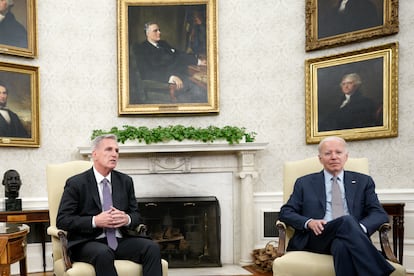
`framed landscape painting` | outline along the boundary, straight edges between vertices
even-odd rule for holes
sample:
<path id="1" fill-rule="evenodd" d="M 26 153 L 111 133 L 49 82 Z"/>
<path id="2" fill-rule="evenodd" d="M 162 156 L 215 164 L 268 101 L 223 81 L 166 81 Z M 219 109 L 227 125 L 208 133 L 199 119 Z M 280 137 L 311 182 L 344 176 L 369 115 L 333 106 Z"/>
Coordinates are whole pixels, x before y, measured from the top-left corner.
<path id="1" fill-rule="evenodd" d="M 394 137 L 398 135 L 398 43 L 393 43 L 346 53 L 307 60 L 305 65 L 306 69 L 306 143 L 316 143 L 328 136 L 340 136 L 347 140 L 357 140 L 379 138 Z"/>
<path id="2" fill-rule="evenodd" d="M 161 0 L 156 2 L 148 0 L 118 0 L 118 115 L 171 115 L 214 114 L 219 112 L 218 71 L 217 36 L 217 5 L 216 0 L 201 0 L 181 1 Z"/>
<path id="3" fill-rule="evenodd" d="M 306 51 L 337 46 L 353 42 L 365 40 L 398 33 L 399 29 L 398 6 L 398 0 L 306 0 Z"/>
<path id="4" fill-rule="evenodd" d="M 38 67 L 29 66 L 10 63 L 0 62 L 0 146 L 33 147 L 40 147 L 39 119 L 39 71 Z"/>

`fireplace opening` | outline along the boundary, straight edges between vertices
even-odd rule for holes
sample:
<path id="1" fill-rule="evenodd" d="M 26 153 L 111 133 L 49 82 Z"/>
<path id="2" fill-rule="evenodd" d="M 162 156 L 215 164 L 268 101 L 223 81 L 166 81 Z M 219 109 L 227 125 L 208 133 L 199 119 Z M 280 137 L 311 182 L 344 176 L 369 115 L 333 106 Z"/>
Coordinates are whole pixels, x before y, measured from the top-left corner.
<path id="1" fill-rule="evenodd" d="M 148 233 L 154 241 L 160 245 L 162 257 L 168 261 L 171 268 L 199 267 L 204 267 L 221 266 L 220 249 L 220 212 L 219 203 L 216 197 L 210 196 L 208 197 L 150 197 L 137 199 L 139 208 L 144 221 L 148 228 Z"/>

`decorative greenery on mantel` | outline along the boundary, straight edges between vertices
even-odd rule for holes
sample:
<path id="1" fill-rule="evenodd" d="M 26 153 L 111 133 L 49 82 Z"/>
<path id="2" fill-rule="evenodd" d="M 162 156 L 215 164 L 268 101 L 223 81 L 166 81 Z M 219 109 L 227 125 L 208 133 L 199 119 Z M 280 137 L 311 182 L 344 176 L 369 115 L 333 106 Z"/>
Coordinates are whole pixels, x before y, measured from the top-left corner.
<path id="1" fill-rule="evenodd" d="M 226 126 L 221 128 L 214 126 L 210 126 L 206 128 L 187 127 L 180 125 L 172 125 L 165 127 L 160 126 L 151 129 L 142 125 L 138 127 L 125 125 L 122 130 L 117 127 L 112 127 L 108 132 L 100 129 L 93 131 L 91 139 L 104 134 L 113 134 L 117 136 L 120 143 L 124 143 L 128 140 L 133 141 L 144 142 L 147 144 L 172 141 L 179 141 L 188 140 L 204 142 L 213 142 L 219 140 L 226 140 L 229 144 L 240 143 L 240 141 L 250 142 L 254 142 L 256 136 L 256 132 L 248 132 L 244 127 Z"/>

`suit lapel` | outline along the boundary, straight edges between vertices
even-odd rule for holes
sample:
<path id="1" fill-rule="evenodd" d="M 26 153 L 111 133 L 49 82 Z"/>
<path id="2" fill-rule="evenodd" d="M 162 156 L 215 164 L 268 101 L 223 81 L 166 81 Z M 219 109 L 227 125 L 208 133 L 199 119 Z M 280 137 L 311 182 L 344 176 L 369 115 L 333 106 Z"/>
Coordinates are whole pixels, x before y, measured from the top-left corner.
<path id="1" fill-rule="evenodd" d="M 314 180 L 315 183 L 313 183 L 312 187 L 316 188 L 315 189 L 316 194 L 318 197 L 322 206 L 324 213 L 326 209 L 326 198 L 325 181 L 324 174 L 322 170 L 316 177 Z"/>
<path id="2" fill-rule="evenodd" d="M 345 171 L 344 174 L 344 179 L 345 197 L 347 202 L 348 210 L 351 216 L 353 213 L 355 194 L 358 186 L 357 185 L 357 181 L 352 173 Z"/>
<path id="3" fill-rule="evenodd" d="M 121 181 L 117 173 L 113 171 L 112 172 L 111 178 L 112 184 L 112 194 L 113 206 L 119 206 L 115 208 L 119 208 L 121 200 L 120 195 L 122 194 L 120 191 L 121 187 L 122 189 L 121 182 Z"/>
<path id="4" fill-rule="evenodd" d="M 101 201 L 99 195 L 98 186 L 93 172 L 93 168 L 92 167 L 89 171 L 88 176 L 88 182 L 92 184 L 88 185 L 87 186 L 88 193 L 92 195 L 92 198 L 95 204 L 101 209 L 102 209 L 102 206 Z"/>

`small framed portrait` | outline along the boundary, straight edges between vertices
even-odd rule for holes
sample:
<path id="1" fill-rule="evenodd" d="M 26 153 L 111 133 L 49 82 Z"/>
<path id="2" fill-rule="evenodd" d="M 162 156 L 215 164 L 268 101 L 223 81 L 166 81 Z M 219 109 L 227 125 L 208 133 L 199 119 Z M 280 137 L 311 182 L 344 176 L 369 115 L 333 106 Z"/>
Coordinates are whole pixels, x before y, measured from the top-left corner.
<path id="1" fill-rule="evenodd" d="M 39 71 L 38 67 L 0 62 L 0 146 L 31 147 L 40 147 L 39 121 Z"/>
<path id="2" fill-rule="evenodd" d="M 306 51 L 332 47 L 358 41 L 399 33 L 398 7 L 398 0 L 306 0 Z"/>
<path id="3" fill-rule="evenodd" d="M 213 114 L 219 112 L 217 33 L 217 0 L 192 0 L 188 1 L 174 0 L 160 0 L 155 2 L 151 0 L 117 0 L 118 10 L 118 111 L 119 115 L 193 115 Z"/>
<path id="4" fill-rule="evenodd" d="M 0 53 L 5 54 L 33 58 L 37 57 L 37 21 L 36 0 L 2 0 L 0 3 Z"/>
<path id="5" fill-rule="evenodd" d="M 398 43 L 393 43 L 331 56 L 306 60 L 306 143 L 317 143 L 327 136 L 340 136 L 347 140 L 357 140 L 377 138 L 394 137 L 398 135 Z"/>

